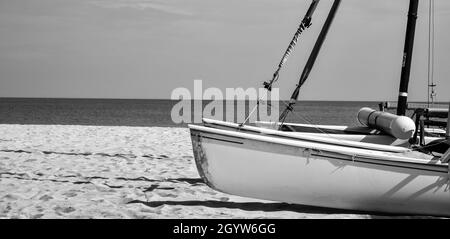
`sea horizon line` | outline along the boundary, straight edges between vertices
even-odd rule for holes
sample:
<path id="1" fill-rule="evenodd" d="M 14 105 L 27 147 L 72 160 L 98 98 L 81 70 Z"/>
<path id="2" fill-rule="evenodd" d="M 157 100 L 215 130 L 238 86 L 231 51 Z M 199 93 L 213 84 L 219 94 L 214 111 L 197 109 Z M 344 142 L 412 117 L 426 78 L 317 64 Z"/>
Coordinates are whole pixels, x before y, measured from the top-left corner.
<path id="1" fill-rule="evenodd" d="M 40 100 L 144 100 L 167 101 L 172 101 L 176 102 L 181 100 L 176 100 L 168 98 L 109 98 L 103 97 L 105 98 L 89 97 L 0 97 L 0 99 L 9 99 Z M 389 102 L 396 102 L 396 100 L 346 100 L 338 99 L 334 100 L 326 99 L 306 99 L 302 100 L 298 100 L 297 102 L 368 102 L 372 103 Z M 246 100 L 236 99 L 233 100 L 229 99 L 224 99 L 221 101 L 256 101 L 252 100 L 244 99 Z M 423 103 L 425 104 L 429 102 L 425 101 L 411 100 L 410 103 Z M 435 104 L 445 104 L 449 102 L 443 101 L 436 101 Z M 289 101 L 289 99 L 281 99 L 279 100 L 273 100 L 276 101 Z M 189 99 L 192 101 L 200 101 L 199 99 Z M 214 100 L 204 99 L 202 101 L 212 101 Z"/>

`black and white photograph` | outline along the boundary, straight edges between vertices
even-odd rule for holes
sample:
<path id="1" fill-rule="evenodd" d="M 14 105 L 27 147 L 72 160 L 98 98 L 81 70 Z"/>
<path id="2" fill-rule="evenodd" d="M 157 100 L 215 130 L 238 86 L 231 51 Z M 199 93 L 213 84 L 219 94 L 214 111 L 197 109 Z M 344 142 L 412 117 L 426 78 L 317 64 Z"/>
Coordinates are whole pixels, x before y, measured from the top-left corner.
<path id="1" fill-rule="evenodd" d="M 0 219 L 240 219 L 318 219 L 450 219 L 450 79 L 450 1 L 442 0 L 93 0 L 0 0 Z M 216 233 L 248 235 L 280 233 L 279 225 L 261 220 L 254 224 L 221 224 L 213 228 L 182 220 L 168 229 L 170 235 L 206 237 Z"/>

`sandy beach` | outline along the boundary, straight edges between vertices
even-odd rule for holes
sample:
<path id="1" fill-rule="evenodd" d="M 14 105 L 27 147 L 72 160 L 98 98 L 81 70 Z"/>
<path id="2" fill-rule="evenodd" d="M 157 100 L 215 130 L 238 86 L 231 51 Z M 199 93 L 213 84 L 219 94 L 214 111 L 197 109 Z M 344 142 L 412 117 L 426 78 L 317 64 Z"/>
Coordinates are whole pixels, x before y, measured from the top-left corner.
<path id="1" fill-rule="evenodd" d="M 98 126 L 26 125 L 0 125 L 0 218 L 384 218 L 384 216 L 296 205 L 252 199 L 229 195 L 212 190 L 203 183 L 198 174 L 195 166 L 188 129 L 186 128 Z"/>

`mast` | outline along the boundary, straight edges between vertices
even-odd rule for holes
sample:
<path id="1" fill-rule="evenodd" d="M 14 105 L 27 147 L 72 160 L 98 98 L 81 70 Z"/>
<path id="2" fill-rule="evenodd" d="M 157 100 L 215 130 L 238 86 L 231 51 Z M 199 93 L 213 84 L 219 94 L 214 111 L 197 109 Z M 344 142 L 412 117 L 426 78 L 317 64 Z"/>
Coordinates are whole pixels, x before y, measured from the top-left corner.
<path id="1" fill-rule="evenodd" d="M 414 41 L 416 24 L 418 5 L 418 0 L 410 0 L 407 25 L 406 32 L 404 50 L 402 64 L 401 77 L 398 100 L 397 115 L 405 115 L 407 107 L 408 86 L 409 82 L 412 58 Z"/>
<path id="2" fill-rule="evenodd" d="M 327 18 L 323 26 L 316 42 L 307 62 L 304 68 L 296 88 L 291 96 L 290 101 L 286 108 L 281 115 L 279 120 L 282 124 L 284 122 L 288 113 L 293 110 L 293 106 L 297 100 L 299 95 L 299 91 L 301 87 L 307 79 L 310 73 L 324 41 L 327 35 L 329 29 L 333 21 L 341 1 L 342 0 L 335 0 L 331 8 Z"/>
<path id="3" fill-rule="evenodd" d="M 449 101 L 449 106 L 448 113 L 447 122 L 446 137 L 449 141 L 450 139 L 450 103 Z"/>

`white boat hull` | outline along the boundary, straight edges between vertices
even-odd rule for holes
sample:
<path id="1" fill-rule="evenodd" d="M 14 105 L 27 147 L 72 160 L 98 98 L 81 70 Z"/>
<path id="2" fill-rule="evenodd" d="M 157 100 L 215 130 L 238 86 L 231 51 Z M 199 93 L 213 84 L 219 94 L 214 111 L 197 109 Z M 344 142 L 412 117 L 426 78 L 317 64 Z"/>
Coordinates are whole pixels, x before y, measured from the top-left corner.
<path id="1" fill-rule="evenodd" d="M 409 214 L 450 215 L 450 195 L 448 165 L 442 165 L 429 160 L 418 160 L 376 152 L 373 158 L 367 156 L 370 150 L 355 150 L 355 154 L 349 155 L 344 147 L 314 144 L 299 140 L 279 139 L 263 136 L 197 126 L 190 126 L 195 158 L 199 173 L 209 186 L 217 190 L 231 194 L 255 198 L 299 204 L 355 210 Z"/>

